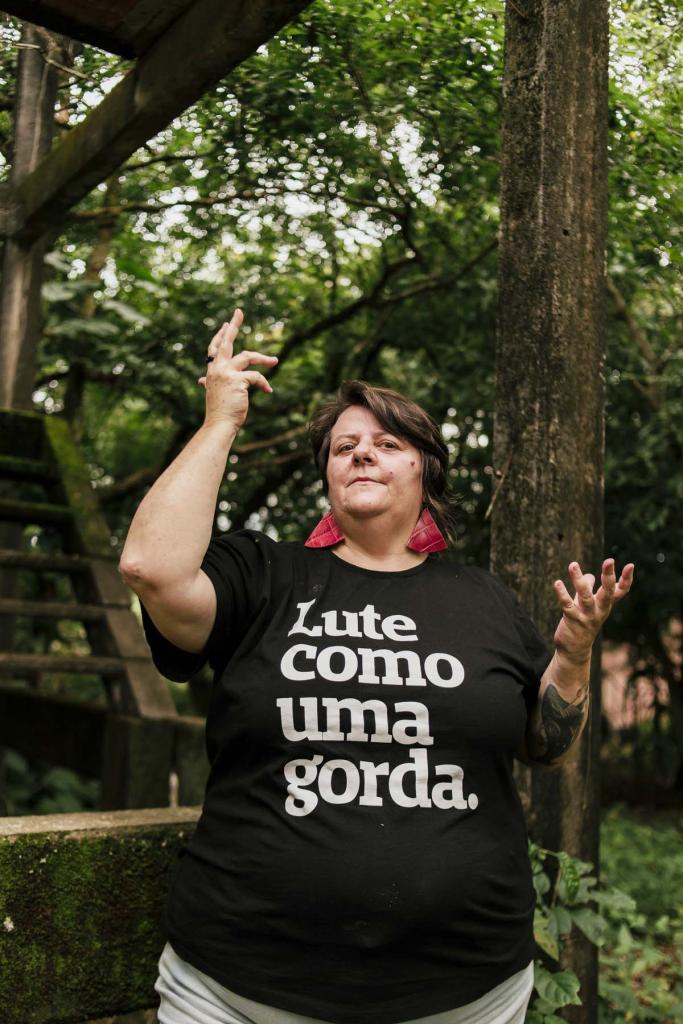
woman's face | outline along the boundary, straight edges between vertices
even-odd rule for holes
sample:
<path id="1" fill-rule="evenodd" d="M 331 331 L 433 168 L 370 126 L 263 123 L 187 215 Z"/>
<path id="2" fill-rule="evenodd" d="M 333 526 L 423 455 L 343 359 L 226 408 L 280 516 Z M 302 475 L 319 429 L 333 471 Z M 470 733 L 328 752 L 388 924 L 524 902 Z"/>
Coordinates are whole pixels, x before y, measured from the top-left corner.
<path id="1" fill-rule="evenodd" d="M 422 458 L 420 450 L 402 438 L 384 429 L 371 411 L 364 406 L 353 405 L 344 410 L 332 427 L 327 468 L 328 495 L 333 512 L 360 516 L 383 512 L 388 509 L 405 510 L 406 516 L 417 520 L 422 506 Z"/>

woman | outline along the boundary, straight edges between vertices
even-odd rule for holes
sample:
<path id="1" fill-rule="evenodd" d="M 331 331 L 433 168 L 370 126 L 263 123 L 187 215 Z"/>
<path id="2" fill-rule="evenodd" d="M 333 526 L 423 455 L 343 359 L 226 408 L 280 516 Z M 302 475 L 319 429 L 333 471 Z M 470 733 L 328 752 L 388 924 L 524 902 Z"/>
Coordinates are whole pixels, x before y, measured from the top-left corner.
<path id="1" fill-rule="evenodd" d="M 120 569 L 141 600 L 146 636 L 161 673 L 185 681 L 208 660 L 216 675 L 205 729 L 210 770 L 201 818 L 175 865 L 166 911 L 167 942 L 159 961 L 160 1024 L 399 1024 L 522 1024 L 533 985 L 533 892 L 524 818 L 512 775 L 512 758 L 558 764 L 579 736 L 587 716 L 591 645 L 613 602 L 629 591 L 634 565 L 629 564 L 616 584 L 613 560 L 604 561 L 601 587 L 593 597 L 594 577 L 570 565 L 576 596 L 555 582 L 561 613 L 552 656 L 516 597 L 485 569 L 448 562 L 441 556 L 449 535 L 448 452 L 436 425 L 419 406 L 395 392 L 352 381 L 310 423 L 310 437 L 331 509 L 305 543 L 279 542 L 248 528 L 211 539 L 216 500 L 231 445 L 247 414 L 249 385 L 273 390 L 252 364 L 272 365 L 276 357 L 248 351 L 232 354 L 243 313 L 238 309 L 209 345 L 205 423 L 147 494 L 133 518 Z"/>

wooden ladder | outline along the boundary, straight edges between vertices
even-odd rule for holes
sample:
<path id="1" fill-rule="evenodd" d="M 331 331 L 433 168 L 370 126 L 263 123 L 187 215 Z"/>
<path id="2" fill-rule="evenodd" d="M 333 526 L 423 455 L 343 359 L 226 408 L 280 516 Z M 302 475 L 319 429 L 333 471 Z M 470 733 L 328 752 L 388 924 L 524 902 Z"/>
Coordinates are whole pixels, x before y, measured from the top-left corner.
<path id="1" fill-rule="evenodd" d="M 101 809 L 168 806 L 170 752 L 176 710 L 166 681 L 155 670 L 141 625 L 131 610 L 130 592 L 118 570 L 118 556 L 80 452 L 71 435 L 67 421 L 58 415 L 0 409 L 0 744 L 30 756 L 102 779 Z M 79 701 L 63 692 L 72 673 L 99 677 L 104 689 L 105 701 Z M 18 618 L 30 620 L 29 642 L 35 645 L 39 620 L 53 620 L 44 642 L 45 652 L 18 651 L 15 636 L 21 632 L 20 647 L 25 644 L 27 629 L 17 630 Z M 56 635 L 56 621 L 73 620 L 82 623 L 87 640 L 65 641 Z M 21 573 L 38 576 L 21 581 Z M 30 598 L 22 596 L 30 583 Z"/>

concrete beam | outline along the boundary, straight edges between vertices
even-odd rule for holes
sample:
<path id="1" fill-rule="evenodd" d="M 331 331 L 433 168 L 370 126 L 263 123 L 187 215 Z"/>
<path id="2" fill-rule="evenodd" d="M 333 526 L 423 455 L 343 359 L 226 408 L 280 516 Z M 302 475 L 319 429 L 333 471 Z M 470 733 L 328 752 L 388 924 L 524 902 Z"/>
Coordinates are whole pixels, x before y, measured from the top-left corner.
<path id="1" fill-rule="evenodd" d="M 495 490 L 491 528 L 491 569 L 523 602 L 551 650 L 560 613 L 551 581 L 566 577 L 568 563 L 575 558 L 586 571 L 600 572 L 604 551 L 604 460 L 606 249 L 608 218 L 608 121 L 609 0 L 526 0 L 506 4 L 498 266 L 498 334 L 496 352 L 493 463 Z M 599 865 L 600 785 L 600 637 L 593 649 L 589 720 L 570 756 L 555 769 L 517 767 L 520 798 L 528 813 L 528 833 L 538 845 Z M 566 1007 L 562 1017 L 572 1024 L 596 1024 L 598 1017 L 598 949 L 581 932 L 561 949 L 559 967 L 572 969 L 580 979 L 582 1005 Z"/>
<path id="2" fill-rule="evenodd" d="M 61 221 L 65 213 L 144 144 L 235 67 L 244 61 L 310 4 L 311 0 L 199 0 L 171 25 L 95 110 L 56 144 L 40 164 L 17 185 L 4 208 L 9 211 L 0 222 L 0 233 L 20 239 L 24 246 Z"/>
<path id="3" fill-rule="evenodd" d="M 23 28 L 18 58 L 14 121 L 13 157 L 9 187 L 0 198 L 8 226 L 7 236 L 12 236 L 21 225 L 21 212 L 16 203 L 16 187 L 29 176 L 50 151 L 54 128 L 54 110 L 58 84 L 58 65 L 70 66 L 76 51 L 75 44 L 25 22 Z M 4 248 L 0 289 L 0 405 L 28 409 L 32 408 L 32 390 L 35 374 L 38 341 L 41 331 L 41 293 L 44 254 L 50 239 L 49 233 L 42 237 L 34 236 L 25 245 L 15 237 L 9 237 Z"/>
<path id="4" fill-rule="evenodd" d="M 190 4 L 193 0 L 109 0 L 90 3 L 86 0 L 76 4 L 62 0 L 2 0 L 2 10 L 23 20 L 89 45 L 97 47 L 130 59 L 137 57 L 147 49 L 156 36 Z"/>

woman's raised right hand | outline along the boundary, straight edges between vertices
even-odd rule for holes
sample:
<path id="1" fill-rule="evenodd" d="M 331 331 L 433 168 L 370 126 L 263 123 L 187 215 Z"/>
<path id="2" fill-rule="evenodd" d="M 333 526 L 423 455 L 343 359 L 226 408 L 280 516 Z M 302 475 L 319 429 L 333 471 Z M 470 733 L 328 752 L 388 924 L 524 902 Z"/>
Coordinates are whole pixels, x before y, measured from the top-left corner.
<path id="1" fill-rule="evenodd" d="M 205 387 L 206 393 L 205 423 L 227 422 L 237 432 L 246 419 L 249 405 L 248 392 L 250 384 L 256 385 L 269 394 L 273 389 L 262 373 L 246 369 L 252 364 L 274 365 L 279 357 L 248 350 L 233 355 L 233 344 L 243 320 L 242 309 L 236 308 L 230 322 L 224 324 L 211 340 L 207 353 L 214 358 L 208 363 L 206 375 L 199 378 L 197 382 Z"/>

